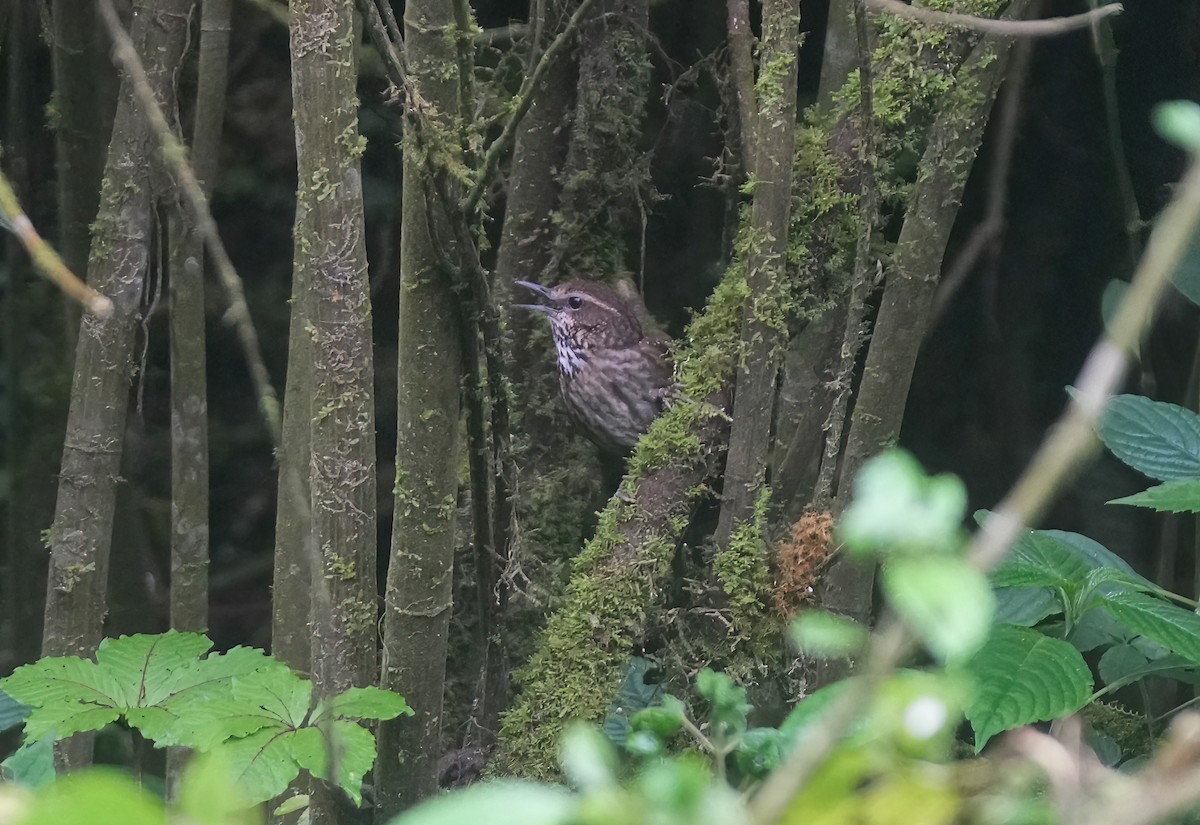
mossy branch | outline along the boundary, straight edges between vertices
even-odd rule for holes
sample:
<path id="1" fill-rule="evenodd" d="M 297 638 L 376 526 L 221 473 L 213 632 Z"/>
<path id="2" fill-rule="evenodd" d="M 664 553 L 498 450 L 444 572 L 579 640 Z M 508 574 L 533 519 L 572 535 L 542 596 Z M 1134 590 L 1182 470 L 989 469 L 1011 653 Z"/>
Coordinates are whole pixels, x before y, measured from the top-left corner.
<path id="1" fill-rule="evenodd" d="M 41 237 L 23 210 L 7 177 L 0 171 L 0 215 L 18 238 L 27 251 L 39 271 L 69 297 L 77 301 L 93 314 L 102 319 L 109 318 L 113 312 L 113 304 L 111 300 L 88 286 L 72 273 L 52 246 Z"/>

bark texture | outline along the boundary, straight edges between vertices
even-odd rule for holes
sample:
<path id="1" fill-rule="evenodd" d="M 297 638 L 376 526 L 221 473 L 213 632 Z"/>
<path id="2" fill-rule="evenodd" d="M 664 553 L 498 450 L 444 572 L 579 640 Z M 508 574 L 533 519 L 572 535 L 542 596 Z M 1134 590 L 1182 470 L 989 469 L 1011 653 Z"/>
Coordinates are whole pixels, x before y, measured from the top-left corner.
<path id="1" fill-rule="evenodd" d="M 946 46 L 956 58 L 953 87 L 930 101 L 931 115 L 916 184 L 912 191 L 874 326 L 863 372 L 840 461 L 835 509 L 843 507 L 852 493 L 854 477 L 864 462 L 897 441 L 918 352 L 927 330 L 930 303 L 939 280 L 945 251 L 961 202 L 962 193 L 1007 64 L 1008 45 L 983 41 L 971 47 L 966 35 Z M 834 559 L 821 582 L 819 597 L 825 608 L 865 623 L 871 614 L 874 568 L 843 556 Z M 813 681 L 820 685 L 841 677 L 842 668 L 820 669 Z M 1029 4 L 1021 0 L 1007 7 L 1006 16 L 1023 16 Z M 881 83 L 890 80 L 885 64 Z M 921 37 L 922 26 L 908 36 Z"/>
<path id="2" fill-rule="evenodd" d="M 362 186 L 359 159 L 365 144 L 358 130 L 353 0 L 294 0 L 290 5 L 290 38 L 298 175 L 294 266 L 307 286 L 307 327 L 300 333 L 310 338 L 311 376 L 310 460 L 309 473 L 313 557 L 311 563 L 311 657 L 315 696 L 330 696 L 351 687 L 372 684 L 376 678 L 376 483 L 370 298 L 363 232 Z M 325 785 L 315 785 L 311 813 L 313 822 L 337 822 L 335 798 Z M 335 742 L 329 758 L 337 759 Z"/>
<path id="3" fill-rule="evenodd" d="M 170 307 L 171 337 L 172 528 L 170 610 L 172 629 L 204 632 L 208 629 L 209 477 L 203 239 L 181 209 L 176 211 L 171 231 Z M 216 171 L 225 103 L 231 0 L 204 0 L 201 18 L 200 60 L 195 119 L 192 131 L 191 156 L 194 171 L 210 196 Z"/>
<path id="4" fill-rule="evenodd" d="M 398 358 L 398 449 L 395 488 L 395 509 L 384 613 L 383 685 L 404 694 L 416 715 L 380 724 L 376 819 L 380 823 L 436 791 L 448 630 L 451 611 L 457 483 L 459 473 L 460 381 L 462 362 L 459 309 L 442 261 L 456 261 L 464 251 L 456 247 L 436 185 L 444 179 L 449 162 L 461 158 L 461 65 L 455 39 L 470 34 L 457 31 L 454 3 L 449 0 L 410 0 L 404 14 L 404 54 L 414 94 L 407 102 L 420 122 L 420 143 L 410 129 L 404 155 Z"/>
<path id="5" fill-rule="evenodd" d="M 50 556 L 42 654 L 89 656 L 100 640 L 104 618 L 115 499 L 124 438 L 135 329 L 139 318 L 142 286 L 148 264 L 155 185 L 152 159 L 158 154 L 128 78 L 122 85 L 89 258 L 88 284 L 114 301 L 114 315 L 105 321 L 87 314 L 81 322 L 55 517 L 50 533 Z M 174 72 L 181 59 L 191 0 L 151 0 L 135 4 L 132 35 L 156 95 L 168 111 L 174 106 Z M 88 755 L 66 748 L 65 768 L 87 762 Z"/>
<path id="6" fill-rule="evenodd" d="M 758 110 L 753 120 L 754 181 L 750 220 L 749 248 L 746 284 L 749 296 L 743 315 L 741 342 L 743 353 L 736 384 L 729 455 L 726 466 L 722 505 L 716 539 L 717 547 L 726 547 L 737 525 L 749 518 L 763 489 L 775 406 L 776 379 L 788 331 L 788 314 L 784 281 L 788 255 L 797 107 L 796 99 L 800 12 L 797 0 L 768 0 L 763 7 L 763 37 L 760 49 L 760 67 L 756 90 Z"/>
<path id="7" fill-rule="evenodd" d="M 563 173 L 559 231 L 552 264 L 554 280 L 567 280 L 574 277 L 610 278 L 627 269 L 628 235 L 641 211 L 641 199 L 648 180 L 648 160 L 639 145 L 645 115 L 649 68 L 646 46 L 648 23 L 648 0 L 598 0 L 591 9 L 591 19 L 581 27 L 579 38 L 579 70 L 569 149 Z"/>

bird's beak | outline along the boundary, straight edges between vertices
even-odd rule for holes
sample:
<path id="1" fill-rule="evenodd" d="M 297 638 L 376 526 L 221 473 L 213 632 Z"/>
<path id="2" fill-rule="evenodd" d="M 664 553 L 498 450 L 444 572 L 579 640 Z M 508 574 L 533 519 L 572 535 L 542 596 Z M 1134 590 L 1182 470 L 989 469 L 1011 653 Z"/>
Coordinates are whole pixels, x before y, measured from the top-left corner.
<path id="1" fill-rule="evenodd" d="M 548 300 L 553 301 L 550 289 L 541 285 L 532 282 L 521 280 L 515 280 L 516 284 L 535 292 L 544 297 Z M 553 313 L 557 311 L 557 307 L 538 304 L 514 304 L 514 308 L 521 308 L 548 313 Z"/>

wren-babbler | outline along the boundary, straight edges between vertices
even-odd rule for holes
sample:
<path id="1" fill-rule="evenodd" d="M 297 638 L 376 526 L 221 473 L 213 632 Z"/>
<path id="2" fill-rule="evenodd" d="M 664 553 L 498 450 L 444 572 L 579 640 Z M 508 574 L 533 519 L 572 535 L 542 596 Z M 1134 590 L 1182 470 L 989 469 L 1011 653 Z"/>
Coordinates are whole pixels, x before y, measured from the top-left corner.
<path id="1" fill-rule="evenodd" d="M 646 334 L 629 302 L 603 283 L 577 280 L 549 288 L 519 279 L 516 283 L 545 297 L 546 304 L 520 304 L 516 306 L 545 313 L 549 319 L 556 349 L 561 394 L 571 418 L 590 439 L 608 453 L 627 455 L 639 437 L 663 411 L 674 387 L 673 370 L 663 343 Z"/>

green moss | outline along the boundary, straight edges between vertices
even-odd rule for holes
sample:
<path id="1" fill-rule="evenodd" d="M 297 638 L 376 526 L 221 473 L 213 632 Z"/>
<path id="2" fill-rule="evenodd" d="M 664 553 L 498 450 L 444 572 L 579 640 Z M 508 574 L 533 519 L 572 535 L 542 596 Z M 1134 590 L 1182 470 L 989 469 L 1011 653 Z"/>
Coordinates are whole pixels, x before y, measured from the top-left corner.
<path id="1" fill-rule="evenodd" d="M 766 612 L 771 588 L 770 553 L 764 537 L 767 529 L 767 512 L 770 499 L 770 489 L 763 484 L 756 499 L 751 518 L 737 525 L 730 536 L 728 547 L 717 552 L 712 563 L 714 573 L 721 584 L 727 598 L 729 612 L 735 631 L 745 634 L 753 634 Z"/>
<path id="2" fill-rule="evenodd" d="M 337 554 L 332 554 L 327 556 L 325 564 L 327 572 L 341 581 L 351 581 L 357 576 L 355 564 L 352 560 L 348 560 Z"/>
<path id="3" fill-rule="evenodd" d="M 1122 757 L 1126 759 L 1150 753 L 1154 743 L 1147 718 L 1143 715 L 1124 708 L 1114 703 L 1098 701 L 1087 705 L 1079 712 L 1092 729 L 1112 739 L 1121 749 Z"/>

